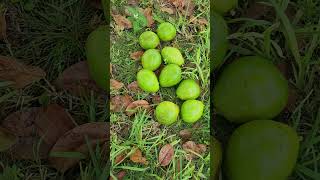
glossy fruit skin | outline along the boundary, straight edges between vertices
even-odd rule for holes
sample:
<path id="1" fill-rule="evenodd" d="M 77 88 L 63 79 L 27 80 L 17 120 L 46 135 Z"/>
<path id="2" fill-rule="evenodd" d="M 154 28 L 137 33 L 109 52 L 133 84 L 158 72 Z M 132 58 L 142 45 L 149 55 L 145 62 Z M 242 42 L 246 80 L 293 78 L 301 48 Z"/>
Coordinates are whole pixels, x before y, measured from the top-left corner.
<path id="1" fill-rule="evenodd" d="M 170 41 L 175 38 L 176 34 L 176 29 L 172 24 L 168 22 L 165 22 L 160 24 L 157 30 L 157 33 L 159 37 L 162 41 L 166 41 L 164 42 Z"/>
<path id="2" fill-rule="evenodd" d="M 151 31 L 147 31 L 143 33 L 142 33 L 139 38 L 139 42 L 141 47 L 144 49 L 154 49 L 159 45 L 160 41 L 158 35 Z"/>
<path id="3" fill-rule="evenodd" d="M 170 125 L 177 121 L 177 119 L 179 115 L 179 106 L 171 102 L 168 101 L 164 101 L 160 103 L 156 108 L 155 114 L 156 118 L 160 124 L 166 125 Z"/>
<path id="4" fill-rule="evenodd" d="M 213 9 L 215 12 L 222 13 L 220 14 L 226 13 L 231 10 L 235 8 L 238 4 L 238 0 L 213 0 Z"/>
<path id="5" fill-rule="evenodd" d="M 200 87 L 197 82 L 191 79 L 186 79 L 188 80 L 183 80 L 179 85 L 176 91 L 176 95 L 182 100 L 190 100 L 198 98 L 200 95 L 201 91 Z"/>
<path id="6" fill-rule="evenodd" d="M 165 63 L 168 64 L 176 64 L 180 66 L 184 64 L 184 59 L 179 49 L 172 47 L 167 47 L 169 46 L 162 48 L 161 54 Z"/>
<path id="7" fill-rule="evenodd" d="M 217 180 L 219 179 L 220 171 L 222 160 L 222 156 L 223 156 L 222 152 L 222 148 L 221 144 L 215 137 L 211 136 L 210 146 L 211 145 L 210 151 L 211 155 L 210 166 L 213 176 L 213 180 Z"/>
<path id="8" fill-rule="evenodd" d="M 213 15 L 211 17 L 211 23 L 212 35 L 213 39 L 212 42 L 213 50 L 212 54 L 213 60 L 211 61 L 213 69 L 216 69 L 220 67 L 224 62 L 225 58 L 229 45 L 228 38 L 227 40 L 228 34 L 228 28 L 226 23 L 223 17 L 220 15 L 214 12 L 213 11 Z"/>
<path id="9" fill-rule="evenodd" d="M 269 120 L 255 120 L 245 124 L 236 129 L 230 138 L 226 153 L 226 173 L 230 180 L 286 180 L 291 173 L 295 165 L 297 159 L 299 148 L 299 139 L 297 134 L 294 129 L 282 123 Z"/>
<path id="10" fill-rule="evenodd" d="M 108 46 L 107 39 L 108 41 L 107 32 L 108 27 L 106 26 L 101 26 L 94 31 L 88 36 L 85 47 L 86 55 L 89 68 L 90 76 L 94 79 L 98 86 L 107 91 L 108 89 L 109 72 L 108 71 L 109 67 L 108 60 Z"/>
<path id="11" fill-rule="evenodd" d="M 160 52 L 158 51 L 160 50 L 152 49 L 147 49 L 149 50 L 145 51 L 141 58 L 142 65 L 144 69 L 148 69 L 149 70 L 154 71 L 160 67 L 162 61 Z"/>
<path id="12" fill-rule="evenodd" d="M 194 123 L 200 119 L 202 117 L 204 109 L 204 103 L 198 100 L 188 100 L 184 102 L 181 107 L 181 116 L 183 121 L 189 123 Z"/>
<path id="13" fill-rule="evenodd" d="M 159 89 L 159 83 L 157 78 L 154 72 L 150 70 L 145 69 L 141 69 L 137 74 L 137 81 L 140 88 L 145 91 L 150 93 L 154 93 L 158 91 Z"/>
<path id="14" fill-rule="evenodd" d="M 182 71 L 180 67 L 178 65 L 174 64 L 168 64 L 170 65 L 166 65 L 162 70 L 159 77 L 160 86 L 163 87 L 171 87 L 176 85 L 181 81 L 182 77 Z"/>
<path id="15" fill-rule="evenodd" d="M 278 115 L 283 110 L 287 103 L 288 97 L 288 84 L 286 80 L 277 68 L 270 61 L 260 57 L 254 56 L 250 56 L 241 58 L 228 65 L 221 74 L 216 83 L 213 96 L 214 105 L 218 113 L 222 115 L 231 122 L 240 123 L 246 122 L 251 120 L 266 119 L 271 119 Z"/>

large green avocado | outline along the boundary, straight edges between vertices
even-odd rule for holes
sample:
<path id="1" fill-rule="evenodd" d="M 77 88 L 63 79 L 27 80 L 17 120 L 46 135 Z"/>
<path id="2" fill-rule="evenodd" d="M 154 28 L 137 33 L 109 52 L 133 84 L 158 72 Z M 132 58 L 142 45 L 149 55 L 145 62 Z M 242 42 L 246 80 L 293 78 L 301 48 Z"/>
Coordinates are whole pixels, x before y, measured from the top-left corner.
<path id="1" fill-rule="evenodd" d="M 278 115 L 283 110 L 287 103 L 288 97 L 288 83 L 276 66 L 271 63 L 270 60 L 255 56 L 251 56 L 247 57 L 243 57 L 226 66 L 222 72 L 215 85 L 213 96 L 214 105 L 218 113 L 224 116 L 229 121 L 237 123 L 241 123 L 252 120 L 265 119 L 271 119 Z"/>
<path id="2" fill-rule="evenodd" d="M 285 124 L 269 120 L 256 120 L 245 124 L 236 129 L 230 138 L 226 153 L 226 174 L 229 178 L 229 180 L 286 180 L 291 173 L 295 165 L 297 159 L 299 148 L 299 139 L 297 134 L 292 128 Z"/>
<path id="3" fill-rule="evenodd" d="M 109 67 L 108 60 L 109 59 L 108 54 L 108 47 L 107 26 L 101 26 L 91 33 L 88 37 L 85 48 L 89 69 L 90 74 L 93 79 L 94 79 L 98 86 L 105 90 L 108 90 L 107 86 L 108 84 L 109 75 L 108 71 Z"/>
<path id="4" fill-rule="evenodd" d="M 228 28 L 226 23 L 222 16 L 214 12 L 213 11 L 213 15 L 211 18 L 212 39 L 213 51 L 212 53 L 213 57 L 212 61 L 211 61 L 213 69 L 219 68 L 224 62 L 225 58 L 228 48 L 228 38 L 227 40 L 228 32 Z"/>
<path id="5" fill-rule="evenodd" d="M 218 180 L 219 179 L 220 171 L 222 160 L 222 148 L 221 144 L 215 137 L 211 136 L 210 146 L 211 145 L 210 151 L 211 155 L 210 154 L 211 159 L 210 162 L 210 166 L 213 177 L 212 179 L 214 180 Z"/>

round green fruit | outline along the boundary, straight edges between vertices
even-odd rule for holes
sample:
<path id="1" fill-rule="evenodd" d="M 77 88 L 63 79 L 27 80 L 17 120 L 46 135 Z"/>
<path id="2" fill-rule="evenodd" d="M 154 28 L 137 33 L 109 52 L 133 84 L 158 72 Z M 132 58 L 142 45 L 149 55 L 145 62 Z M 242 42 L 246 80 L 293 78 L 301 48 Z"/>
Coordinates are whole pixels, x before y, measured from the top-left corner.
<path id="1" fill-rule="evenodd" d="M 213 173 L 213 178 L 214 180 L 218 180 L 219 179 L 220 171 L 222 160 L 222 148 L 221 144 L 215 137 L 211 136 L 210 146 L 211 145 L 210 151 L 211 155 L 210 154 L 211 158 L 210 164 L 211 163 L 210 167 Z"/>
<path id="2" fill-rule="evenodd" d="M 140 88 L 145 91 L 150 93 L 154 93 L 158 91 L 159 89 L 159 83 L 157 78 L 154 72 L 150 70 L 145 69 L 141 69 L 137 74 L 137 81 Z"/>
<path id="3" fill-rule="evenodd" d="M 176 35 L 176 29 L 172 24 L 168 22 L 165 22 L 160 24 L 157 30 L 157 33 L 159 37 L 162 41 L 171 41 Z"/>
<path id="4" fill-rule="evenodd" d="M 211 61 L 213 69 L 216 69 L 220 67 L 224 62 L 225 58 L 228 48 L 228 38 L 227 40 L 228 32 L 228 28 L 226 23 L 222 16 L 214 12 L 213 11 L 213 15 L 211 18 L 212 23 L 213 27 L 212 29 L 213 37 L 213 45 L 213 60 Z"/>
<path id="5" fill-rule="evenodd" d="M 165 63 L 168 64 L 176 64 L 180 66 L 184 64 L 184 59 L 181 53 L 177 48 L 171 47 L 164 47 L 161 52 L 161 54 Z"/>
<path id="6" fill-rule="evenodd" d="M 285 124 L 269 120 L 255 120 L 245 124 L 236 129 L 230 138 L 226 153 L 226 173 L 230 180 L 286 180 L 291 173 L 295 165 L 297 159 L 299 148 L 299 139 L 297 133 L 290 127 Z"/>
<path id="7" fill-rule="evenodd" d="M 107 40 L 108 38 L 107 33 L 108 27 L 106 26 L 101 26 L 94 31 L 88 36 L 85 47 L 87 59 L 90 75 L 95 82 L 96 82 L 98 86 L 105 90 L 108 90 L 108 83 L 109 75 L 108 71 L 109 67 L 108 60 L 108 45 Z"/>
<path id="8" fill-rule="evenodd" d="M 201 91 L 200 87 L 197 82 L 191 79 L 186 79 L 188 80 L 183 80 L 179 85 L 176 91 L 176 95 L 182 100 L 189 100 L 198 98 L 200 95 Z"/>
<path id="9" fill-rule="evenodd" d="M 283 110 L 287 103 L 288 97 L 288 83 L 277 68 L 269 61 L 263 58 L 255 56 L 250 56 L 241 58 L 228 65 L 221 74 L 216 83 L 213 96 L 214 105 L 218 113 L 224 116 L 229 121 L 237 123 L 241 123 L 252 120 L 267 119 L 271 119 L 278 115 Z"/>
<path id="10" fill-rule="evenodd" d="M 160 124 L 166 125 L 170 125 L 177 121 L 177 120 L 179 113 L 179 107 L 175 104 L 171 102 L 167 101 L 163 101 L 165 102 L 161 102 L 156 108 L 155 114 L 156 118 Z"/>
<path id="11" fill-rule="evenodd" d="M 196 100 L 188 100 L 184 102 L 181 107 L 181 114 L 182 120 L 188 123 L 193 123 L 199 120 L 203 114 L 204 109 L 204 105 L 203 102 Z"/>
<path id="12" fill-rule="evenodd" d="M 238 4 L 238 0 L 213 0 L 213 10 L 219 13 L 225 13 L 235 8 Z"/>
<path id="13" fill-rule="evenodd" d="M 142 65 L 144 69 L 148 69 L 149 70 L 154 71 L 160 67 L 161 63 L 161 55 L 159 51 L 160 50 L 153 49 L 149 49 L 142 55 L 141 59 Z"/>
<path id="14" fill-rule="evenodd" d="M 143 33 L 142 33 L 139 38 L 139 42 L 141 47 L 144 49 L 153 49 L 157 47 L 159 45 L 160 41 L 158 35 L 151 31 L 147 31 Z"/>
<path id="15" fill-rule="evenodd" d="M 159 77 L 160 86 L 163 87 L 170 87 L 174 86 L 180 82 L 182 78 L 181 73 L 182 73 L 181 69 L 178 65 L 174 64 L 170 64 L 166 66 L 165 66 L 162 70 Z"/>

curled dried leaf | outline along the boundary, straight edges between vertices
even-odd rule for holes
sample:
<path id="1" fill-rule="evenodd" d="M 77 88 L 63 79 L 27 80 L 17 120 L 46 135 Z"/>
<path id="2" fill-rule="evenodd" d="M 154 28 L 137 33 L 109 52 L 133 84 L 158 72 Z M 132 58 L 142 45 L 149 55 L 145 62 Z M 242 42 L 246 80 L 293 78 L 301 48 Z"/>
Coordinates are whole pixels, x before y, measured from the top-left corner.
<path id="1" fill-rule="evenodd" d="M 175 9 L 167 7 L 162 7 L 161 6 L 160 11 L 165 12 L 171 15 L 175 13 Z"/>
<path id="2" fill-rule="evenodd" d="M 142 151 L 141 153 L 140 149 L 136 149 L 134 153 L 132 155 L 131 153 L 130 160 L 135 163 L 138 163 L 142 164 L 147 165 L 148 163 L 146 158 L 142 156 Z"/>
<path id="3" fill-rule="evenodd" d="M 146 100 L 137 100 L 139 101 L 135 101 L 129 104 L 126 109 L 126 113 L 129 117 L 130 116 L 136 113 L 139 108 L 145 109 L 147 110 L 151 109 L 150 105 L 149 104 Z"/>
<path id="4" fill-rule="evenodd" d="M 174 150 L 171 144 L 166 144 L 168 145 L 163 146 L 160 151 L 159 154 L 159 162 L 161 166 L 165 166 L 169 165 L 172 159 L 174 154 Z"/>
<path id="5" fill-rule="evenodd" d="M 116 90 L 118 90 L 124 87 L 124 84 L 123 83 L 118 81 L 114 79 L 110 79 L 110 85 L 111 89 Z"/>
<path id="6" fill-rule="evenodd" d="M 94 80 L 90 77 L 88 65 L 86 61 L 81 61 L 71 66 L 63 71 L 63 72 L 55 82 L 58 87 L 66 90 L 72 94 L 76 96 L 86 95 L 87 94 L 92 90 L 98 92 L 102 91 L 97 85 Z"/>
<path id="7" fill-rule="evenodd" d="M 125 177 L 126 173 L 127 172 L 123 170 L 119 172 L 118 172 L 117 176 L 116 174 L 117 180 L 121 180 Z M 115 179 L 110 176 L 109 180 L 113 180 Z"/>
<path id="8" fill-rule="evenodd" d="M 64 172 L 75 165 L 80 161 L 81 157 L 74 157 L 52 156 L 54 154 L 62 154 L 66 153 L 80 154 L 86 156 L 88 153 L 88 145 L 94 149 L 98 145 L 107 145 L 109 140 L 109 134 L 107 133 L 109 128 L 109 123 L 103 122 L 97 122 L 93 123 L 89 123 L 78 126 L 69 131 L 59 138 L 55 145 L 53 147 L 50 152 L 51 156 L 49 160 L 54 167 L 61 172 Z M 86 137 L 88 138 L 89 144 L 87 144 Z M 106 153 L 107 156 L 110 153 Z"/>
<path id="9" fill-rule="evenodd" d="M 115 164 L 119 164 L 125 160 L 126 156 L 125 154 L 121 153 L 120 155 L 116 156 L 115 160 Z"/>
<path id="10" fill-rule="evenodd" d="M 152 98 L 152 103 L 155 104 L 159 104 L 162 100 L 160 95 L 153 95 Z"/>
<path id="11" fill-rule="evenodd" d="M 144 53 L 144 51 L 137 51 L 130 54 L 131 59 L 135 60 L 139 60 L 142 56 Z"/>
<path id="12" fill-rule="evenodd" d="M 179 135 L 182 139 L 187 140 L 191 138 L 192 136 L 192 134 L 190 130 L 186 129 L 182 130 L 179 132 Z"/>
<path id="13" fill-rule="evenodd" d="M 147 18 L 148 26 L 149 27 L 151 27 L 154 23 L 154 21 L 152 15 L 152 8 L 146 8 L 145 10 L 144 8 L 143 14 L 144 12 L 144 16 Z"/>
<path id="14" fill-rule="evenodd" d="M 132 28 L 132 24 L 131 21 L 130 21 L 125 17 L 121 15 L 113 14 L 112 15 L 112 16 L 119 29 L 119 30 L 130 29 Z"/>
<path id="15" fill-rule="evenodd" d="M 189 141 L 185 142 L 182 146 L 183 150 L 187 152 L 187 156 L 186 157 L 187 160 L 191 160 L 199 156 L 195 155 L 198 154 L 200 155 L 206 152 L 206 149 L 207 151 L 206 145 L 202 144 L 196 144 L 196 143 L 192 141 Z"/>
<path id="16" fill-rule="evenodd" d="M 1 56 L 0 57 L 0 80 L 10 81 L 14 83 L 14 87 L 20 89 L 18 88 L 23 88 L 28 85 L 34 82 L 38 81 L 46 76 L 46 74 L 41 68 L 33 66 L 28 66 L 23 64 L 19 62 L 15 59 L 11 57 Z"/>
<path id="17" fill-rule="evenodd" d="M 115 96 L 111 98 L 110 105 L 110 110 L 113 112 L 124 112 L 122 111 L 126 110 L 127 106 L 133 102 L 133 100 L 131 96 L 127 95 L 118 95 L 120 96 Z"/>
<path id="18" fill-rule="evenodd" d="M 138 85 L 137 81 L 133 81 L 135 82 L 130 83 L 127 87 L 129 91 L 136 93 L 141 92 L 141 90 L 139 86 Z"/>

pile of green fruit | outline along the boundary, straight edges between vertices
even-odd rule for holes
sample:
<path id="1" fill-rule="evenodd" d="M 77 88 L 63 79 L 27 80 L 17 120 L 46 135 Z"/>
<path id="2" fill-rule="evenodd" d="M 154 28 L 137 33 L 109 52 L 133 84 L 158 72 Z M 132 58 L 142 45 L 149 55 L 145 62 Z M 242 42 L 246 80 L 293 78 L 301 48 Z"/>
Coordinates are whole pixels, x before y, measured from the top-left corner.
<path id="1" fill-rule="evenodd" d="M 185 101 L 182 105 L 180 110 L 179 106 L 172 102 L 166 101 L 162 102 L 156 107 L 155 116 L 159 123 L 166 125 L 170 125 L 177 121 L 180 111 L 182 120 L 188 123 L 193 123 L 199 120 L 203 114 L 204 106 L 203 102 L 196 100 L 200 95 L 201 90 L 196 81 L 189 79 L 182 80 L 182 72 L 181 67 L 184 63 L 184 59 L 179 49 L 167 46 L 161 50 L 155 49 L 160 45 L 160 40 L 166 42 L 173 40 L 176 35 L 176 29 L 172 24 L 165 22 L 160 24 L 157 30 L 157 34 L 151 31 L 147 31 L 142 33 L 139 38 L 139 42 L 141 47 L 146 50 L 142 56 L 141 61 L 143 68 L 137 74 L 137 81 L 140 88 L 149 93 L 156 93 L 162 86 L 163 88 L 172 87 L 178 85 L 176 92 L 177 97 Z M 161 71 L 159 77 L 153 72 L 158 69 L 164 60 L 165 66 Z"/>
<path id="2" fill-rule="evenodd" d="M 286 105 L 288 100 L 288 82 L 283 76 L 277 68 L 270 60 L 257 56 L 249 56 L 247 57 L 242 57 L 223 67 L 214 88 L 213 95 L 213 103 L 217 113 L 232 123 L 242 124 L 234 131 L 229 140 L 225 157 L 225 173 L 229 180 L 286 180 L 290 175 L 295 165 L 297 159 L 299 148 L 299 139 L 295 130 L 286 124 L 271 120 L 282 112 Z M 237 0 L 213 0 L 213 8 L 215 12 L 213 16 L 213 44 L 214 54 L 212 67 L 217 70 L 224 63 L 228 45 L 227 38 L 227 26 L 222 16 L 223 14 L 232 9 L 237 5 Z M 212 145 L 217 149 L 213 156 L 214 160 L 212 167 L 216 177 L 219 173 L 217 167 L 221 161 L 221 150 L 218 142 Z"/>

